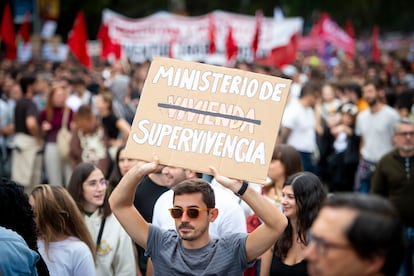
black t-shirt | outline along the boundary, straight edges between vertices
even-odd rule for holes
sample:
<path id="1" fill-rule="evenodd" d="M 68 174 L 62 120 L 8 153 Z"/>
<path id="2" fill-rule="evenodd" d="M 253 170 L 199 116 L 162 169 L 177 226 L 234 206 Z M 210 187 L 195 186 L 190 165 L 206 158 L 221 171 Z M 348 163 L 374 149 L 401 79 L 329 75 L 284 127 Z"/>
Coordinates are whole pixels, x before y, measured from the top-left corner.
<path id="1" fill-rule="evenodd" d="M 104 128 L 109 139 L 117 139 L 119 134 L 119 130 L 116 125 L 118 118 L 113 114 L 111 114 L 105 117 L 102 117 L 102 124 Z"/>
<path id="2" fill-rule="evenodd" d="M 28 130 L 26 123 L 26 118 L 30 116 L 31 116 L 35 117 L 39 122 L 39 113 L 35 104 L 31 99 L 23 98 L 18 101 L 17 102 L 14 111 L 14 116 L 15 132 L 18 133 L 24 133 L 30 135 L 31 135 Z"/>
<path id="3" fill-rule="evenodd" d="M 153 210 L 155 203 L 160 196 L 165 192 L 169 190 L 169 188 L 155 184 L 147 175 L 138 186 L 135 193 L 134 206 L 140 213 L 147 222 L 152 222 Z"/>
<path id="4" fill-rule="evenodd" d="M 287 265 L 282 262 L 277 258 L 273 256 L 271 264 L 270 271 L 269 275 L 286 276 L 304 276 L 308 275 L 307 270 L 307 264 L 306 260 L 302 260 L 302 261 L 296 264 L 292 265 Z"/>

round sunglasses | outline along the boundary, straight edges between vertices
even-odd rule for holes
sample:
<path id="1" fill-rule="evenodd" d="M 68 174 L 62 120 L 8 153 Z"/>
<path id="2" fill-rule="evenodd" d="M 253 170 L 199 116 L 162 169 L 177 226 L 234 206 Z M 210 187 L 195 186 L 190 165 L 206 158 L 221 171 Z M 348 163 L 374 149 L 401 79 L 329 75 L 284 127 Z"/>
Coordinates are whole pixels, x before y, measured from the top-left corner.
<path id="1" fill-rule="evenodd" d="M 187 216 L 192 219 L 197 219 L 202 211 L 208 211 L 212 209 L 213 208 L 204 208 L 192 207 L 186 208 L 174 207 L 169 209 L 170 213 L 172 218 L 177 219 L 181 218 L 186 211 Z"/>

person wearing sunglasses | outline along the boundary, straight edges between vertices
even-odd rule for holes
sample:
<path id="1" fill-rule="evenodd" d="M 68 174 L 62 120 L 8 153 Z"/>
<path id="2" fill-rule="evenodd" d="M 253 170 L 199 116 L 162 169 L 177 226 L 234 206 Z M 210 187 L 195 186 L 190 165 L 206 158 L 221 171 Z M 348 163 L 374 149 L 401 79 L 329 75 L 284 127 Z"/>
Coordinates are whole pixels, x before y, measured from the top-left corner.
<path id="1" fill-rule="evenodd" d="M 316 275 L 321 276 L 331 275 L 336 276 L 346 275 L 371 276 L 379 275 L 390 276 L 396 276 L 402 260 L 404 252 L 404 243 L 403 230 L 396 211 L 389 201 L 377 195 L 358 193 L 338 193 L 328 197 L 307 234 L 308 244 L 304 252 L 304 256 L 308 263 L 308 273 L 312 276 Z"/>
<path id="2" fill-rule="evenodd" d="M 221 237 L 222 236 L 229 233 L 247 233 L 246 220 L 243 209 L 238 203 L 237 197 L 233 195 L 221 187 L 216 187 L 219 185 L 215 185 L 211 184 L 214 191 L 216 207 L 218 208 L 220 214 L 215 221 L 209 228 L 209 232 L 211 236 Z M 174 219 L 170 213 L 165 211 L 173 206 L 173 202 L 174 192 L 172 187 L 185 180 L 198 178 L 198 174 L 191 170 L 170 166 L 166 166 L 162 169 L 162 173 L 165 175 L 166 183 L 171 188 L 167 192 L 163 193 L 157 200 L 154 206 L 152 224 L 165 229 L 175 229 Z"/>
<path id="3" fill-rule="evenodd" d="M 371 193 L 372 192 L 388 199 L 394 204 L 401 218 L 405 228 L 405 234 L 409 244 L 404 263 L 401 269 L 401 275 L 414 275 L 414 213 L 413 209 L 414 187 L 414 121 L 404 118 L 399 121 L 395 128 L 393 139 L 395 149 L 389 152 L 382 157 L 378 163 L 371 181 L 372 185 Z"/>
<path id="4" fill-rule="evenodd" d="M 219 174 L 215 168 L 211 167 L 211 171 L 217 181 L 225 187 L 238 194 L 255 212 L 263 222 L 259 227 L 249 234 L 243 233 L 229 234 L 219 238 L 210 236 L 209 227 L 217 218 L 219 211 L 216 207 L 214 192 L 209 183 L 201 179 L 192 179 L 183 181 L 173 187 L 173 206 L 169 211 L 175 222 L 176 230 L 164 230 L 147 222 L 133 206 L 134 191 L 142 178 L 157 169 L 159 161 L 155 155 L 153 161 L 130 169 L 111 194 L 109 201 L 113 212 L 125 229 L 135 242 L 141 245 L 152 259 L 154 275 L 242 275 L 246 267 L 269 248 L 277 240 L 284 230 L 287 224 L 287 219 L 278 208 L 242 181 L 228 178 Z"/>

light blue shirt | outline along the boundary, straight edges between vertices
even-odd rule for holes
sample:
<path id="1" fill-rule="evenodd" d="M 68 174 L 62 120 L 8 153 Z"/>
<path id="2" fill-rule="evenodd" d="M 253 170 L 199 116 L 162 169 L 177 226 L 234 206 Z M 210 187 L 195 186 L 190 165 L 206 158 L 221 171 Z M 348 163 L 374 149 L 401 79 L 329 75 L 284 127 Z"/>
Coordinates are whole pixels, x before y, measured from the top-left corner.
<path id="1" fill-rule="evenodd" d="M 24 240 L 20 235 L 13 231 L 0 226 L 0 275 L 5 276 L 26 275 L 37 276 L 36 264 L 39 259 L 38 253 L 30 249 Z"/>

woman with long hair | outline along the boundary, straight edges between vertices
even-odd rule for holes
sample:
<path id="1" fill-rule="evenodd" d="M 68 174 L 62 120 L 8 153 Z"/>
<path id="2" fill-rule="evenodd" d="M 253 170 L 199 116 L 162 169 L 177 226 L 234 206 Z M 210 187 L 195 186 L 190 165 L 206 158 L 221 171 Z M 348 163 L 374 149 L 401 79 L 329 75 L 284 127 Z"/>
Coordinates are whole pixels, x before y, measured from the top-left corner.
<path id="1" fill-rule="evenodd" d="M 307 237 L 307 233 L 318 213 L 321 206 L 327 195 L 325 188 L 317 176 L 310 172 L 300 172 L 292 175 L 287 178 L 283 186 L 283 197 L 282 204 L 283 212 L 288 219 L 288 225 L 282 235 L 277 241 L 274 246 L 263 255 L 261 261 L 261 275 L 307 275 L 307 269 L 303 254 L 304 250 L 308 243 Z"/>
<path id="2" fill-rule="evenodd" d="M 108 197 L 107 182 L 101 169 L 91 163 L 81 163 L 74 168 L 68 187 L 69 192 L 75 201 L 79 209 L 83 214 L 87 226 L 95 242 L 96 250 L 96 265 L 97 275 L 102 276 L 111 275 L 127 275 L 136 276 L 135 261 L 132 240 L 125 231 L 112 213 L 108 201 Z"/>
<path id="3" fill-rule="evenodd" d="M 65 188 L 60 186 L 44 185 L 36 185 L 30 195 L 29 201 L 33 208 L 35 215 L 35 219 L 39 233 L 38 242 L 39 252 L 44 259 L 49 269 L 51 275 L 63 276 L 66 275 L 96 275 L 94 263 L 94 246 L 93 241 L 83 219 L 81 214 L 77 208 L 76 204 Z"/>
<path id="4" fill-rule="evenodd" d="M 40 118 L 42 130 L 45 134 L 45 142 L 44 163 L 46 176 L 49 184 L 65 186 L 68 182 L 71 172 L 70 160 L 65 158 L 60 155 L 57 143 L 57 136 L 58 132 L 64 123 L 69 128 L 72 121 L 73 113 L 69 107 L 64 104 L 68 95 L 61 83 L 57 83 L 52 86 L 51 91 L 47 99 L 45 109 L 40 112 Z"/>

